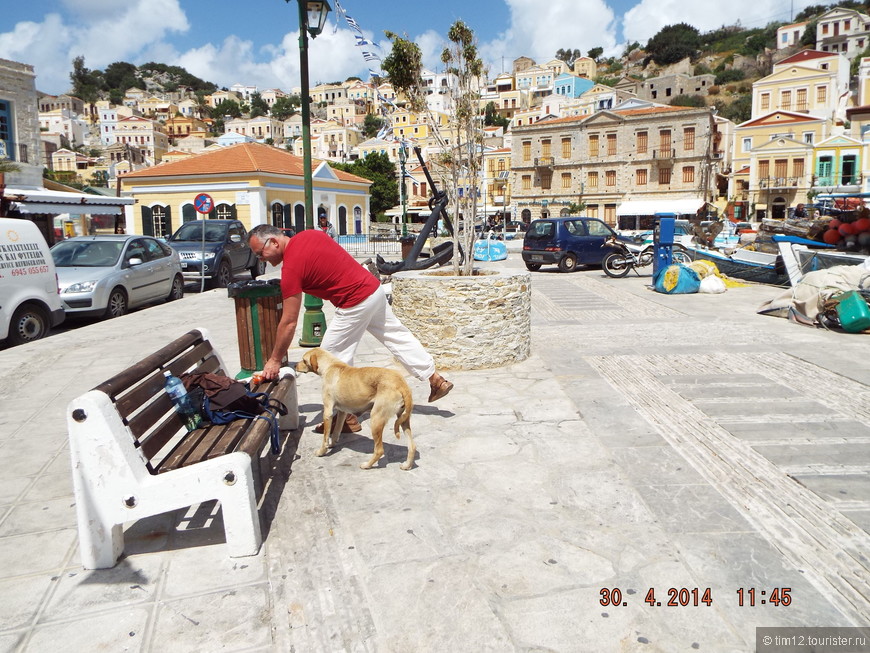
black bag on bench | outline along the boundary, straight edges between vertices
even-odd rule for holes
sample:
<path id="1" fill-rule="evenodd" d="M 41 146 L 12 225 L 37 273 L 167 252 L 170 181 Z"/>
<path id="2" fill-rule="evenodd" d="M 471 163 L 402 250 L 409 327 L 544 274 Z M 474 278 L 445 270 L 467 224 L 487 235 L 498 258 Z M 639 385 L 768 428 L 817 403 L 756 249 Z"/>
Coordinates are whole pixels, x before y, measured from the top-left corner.
<path id="1" fill-rule="evenodd" d="M 183 373 L 179 376 L 203 419 L 213 424 L 226 424 L 238 419 L 264 419 L 270 423 L 272 453 L 277 455 L 280 451 L 280 434 L 277 417 L 288 414 L 286 406 L 276 399 L 271 398 L 265 393 L 251 392 L 247 385 L 224 375 L 208 373 Z"/>

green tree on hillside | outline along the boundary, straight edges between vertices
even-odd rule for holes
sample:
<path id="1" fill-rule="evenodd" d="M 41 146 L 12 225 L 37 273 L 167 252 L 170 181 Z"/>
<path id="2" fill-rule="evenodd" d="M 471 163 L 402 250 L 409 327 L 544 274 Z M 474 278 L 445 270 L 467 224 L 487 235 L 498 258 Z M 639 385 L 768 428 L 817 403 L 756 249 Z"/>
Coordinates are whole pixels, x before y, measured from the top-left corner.
<path id="1" fill-rule="evenodd" d="M 274 103 L 271 110 L 271 115 L 278 120 L 285 120 L 296 113 L 296 108 L 289 97 L 278 97 Z"/>
<path id="2" fill-rule="evenodd" d="M 596 47 L 591 49 L 587 52 L 587 56 L 592 59 L 596 61 L 602 55 L 604 51 L 603 47 Z"/>
<path id="3" fill-rule="evenodd" d="M 574 61 L 582 56 L 582 52 L 578 49 L 569 49 L 571 48 L 563 49 L 561 48 L 556 51 L 555 58 L 565 62 L 569 66 L 573 66 Z"/>
<path id="4" fill-rule="evenodd" d="M 697 29 L 685 23 L 681 23 L 673 25 L 666 26 L 650 39 L 645 49 L 652 60 L 659 65 L 666 65 L 678 62 L 687 57 L 694 57 L 700 45 L 700 35 Z"/>
<path id="5" fill-rule="evenodd" d="M 363 127 L 363 134 L 367 139 L 375 137 L 383 126 L 384 124 L 384 119 L 373 114 L 367 114 L 365 117 Z"/>
<path id="6" fill-rule="evenodd" d="M 497 126 L 506 127 L 511 123 L 508 119 L 497 112 L 495 103 L 491 101 L 487 103 L 484 113 L 484 126 Z"/>
<path id="7" fill-rule="evenodd" d="M 348 172 L 372 181 L 373 183 L 370 188 L 371 206 L 372 213 L 376 215 L 383 213 L 399 203 L 399 197 L 395 166 L 385 153 L 373 153 L 363 158 L 347 164 L 329 162 L 331 167 Z"/>
<path id="8" fill-rule="evenodd" d="M 269 112 L 269 107 L 258 91 L 251 94 L 250 107 L 250 117 L 252 118 L 267 115 Z"/>

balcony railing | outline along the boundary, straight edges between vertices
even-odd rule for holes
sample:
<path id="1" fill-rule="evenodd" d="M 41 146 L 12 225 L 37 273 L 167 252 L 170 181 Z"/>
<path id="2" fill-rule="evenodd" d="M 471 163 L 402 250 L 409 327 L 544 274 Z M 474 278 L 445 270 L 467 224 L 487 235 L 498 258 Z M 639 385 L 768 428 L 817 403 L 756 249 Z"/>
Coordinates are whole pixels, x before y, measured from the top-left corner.
<path id="1" fill-rule="evenodd" d="M 788 188 L 800 186 L 804 181 L 804 177 L 769 177 L 760 179 L 759 184 L 759 188 Z"/>
<path id="2" fill-rule="evenodd" d="M 554 163 L 554 158 L 551 156 L 544 157 L 539 157 L 535 158 L 535 167 L 552 167 Z"/>
<path id="3" fill-rule="evenodd" d="M 653 150 L 653 158 L 658 159 L 673 159 L 675 156 L 675 149 L 671 148 L 660 148 Z"/>
<path id="4" fill-rule="evenodd" d="M 815 177 L 813 185 L 815 187 L 830 187 L 851 186 L 860 185 L 862 182 L 862 174 L 853 174 L 839 177 L 835 176 L 829 176 Z"/>

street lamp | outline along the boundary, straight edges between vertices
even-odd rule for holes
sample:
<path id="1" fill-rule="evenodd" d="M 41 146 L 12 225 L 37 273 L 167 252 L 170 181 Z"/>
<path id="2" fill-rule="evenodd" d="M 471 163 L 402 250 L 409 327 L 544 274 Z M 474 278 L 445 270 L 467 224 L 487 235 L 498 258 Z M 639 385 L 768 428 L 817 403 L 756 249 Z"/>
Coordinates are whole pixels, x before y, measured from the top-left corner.
<path id="1" fill-rule="evenodd" d="M 308 34 L 313 38 L 321 34 L 326 21 L 326 17 L 331 8 L 327 0 L 297 0 L 299 9 L 299 34 L 302 122 L 304 191 L 305 201 L 305 225 L 308 230 L 314 228 L 313 187 L 311 166 L 310 107 L 308 65 Z M 303 316 L 303 330 L 299 345 L 315 347 L 320 345 L 325 328 L 325 317 L 322 310 L 323 300 L 305 293 L 303 301 L 305 312 Z"/>
<path id="2" fill-rule="evenodd" d="M 308 64 L 308 34 L 312 39 L 321 34 L 326 21 L 326 17 L 331 8 L 327 0 L 298 0 L 300 32 L 299 38 L 302 117 L 303 161 L 306 229 L 314 228 L 313 209 L 313 195 L 310 124 L 311 120 L 310 109 Z M 284 0 L 288 3 L 292 0 Z"/>

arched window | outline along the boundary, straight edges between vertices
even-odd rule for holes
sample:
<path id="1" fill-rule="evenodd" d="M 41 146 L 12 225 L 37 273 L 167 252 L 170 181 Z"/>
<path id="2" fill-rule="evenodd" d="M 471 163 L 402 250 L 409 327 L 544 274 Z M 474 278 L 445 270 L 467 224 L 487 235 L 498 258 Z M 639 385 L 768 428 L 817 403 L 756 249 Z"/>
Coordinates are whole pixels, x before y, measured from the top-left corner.
<path id="1" fill-rule="evenodd" d="M 346 207 L 340 206 L 338 210 L 338 220 L 337 231 L 339 235 L 343 235 L 347 234 L 347 211 Z"/>
<path id="2" fill-rule="evenodd" d="M 272 225 L 283 229 L 284 223 L 284 208 L 281 203 L 277 202 L 273 204 L 271 209 Z"/>
<path id="3" fill-rule="evenodd" d="M 142 225 L 143 235 L 154 236 L 160 238 L 167 238 L 172 235 L 171 207 L 158 205 L 151 207 L 142 206 Z"/>
<path id="4" fill-rule="evenodd" d="M 215 216 L 218 219 L 236 219 L 236 209 L 235 205 L 220 204 L 216 207 Z"/>
<path id="5" fill-rule="evenodd" d="M 294 210 L 295 216 L 294 214 L 295 228 L 297 232 L 304 231 L 306 227 L 305 222 L 305 207 L 301 204 L 297 204 Z"/>

